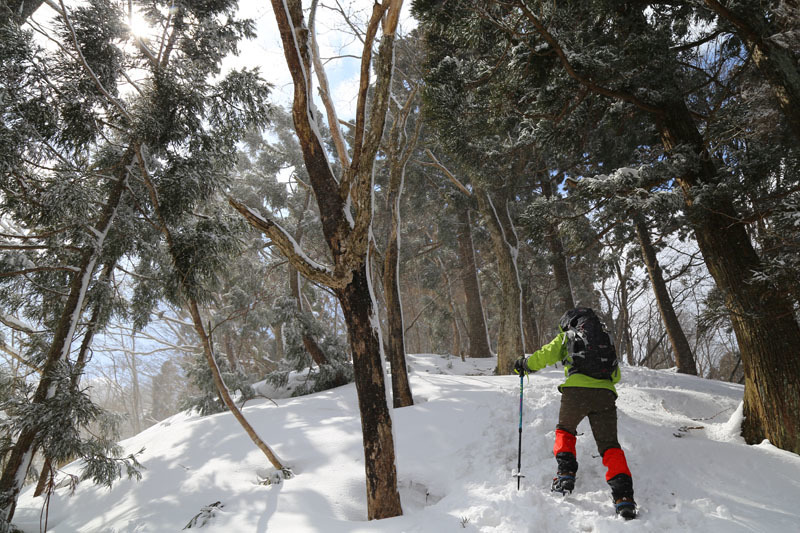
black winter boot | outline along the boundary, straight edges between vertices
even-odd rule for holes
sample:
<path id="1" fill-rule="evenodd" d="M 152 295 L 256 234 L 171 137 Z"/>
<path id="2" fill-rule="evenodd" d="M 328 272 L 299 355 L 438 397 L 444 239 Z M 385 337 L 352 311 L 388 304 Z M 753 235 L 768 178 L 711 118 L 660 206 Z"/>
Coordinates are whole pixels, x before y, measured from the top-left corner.
<path id="1" fill-rule="evenodd" d="M 637 508 L 633 496 L 633 486 L 631 477 L 625 474 L 619 474 L 607 481 L 612 490 L 612 501 L 614 502 L 616 514 L 628 520 L 636 518 L 637 514 Z"/>
<path id="2" fill-rule="evenodd" d="M 615 506 L 616 514 L 622 517 L 626 520 L 630 520 L 636 518 L 637 514 L 637 509 L 636 504 L 632 497 L 623 497 L 615 500 Z"/>
<path id="3" fill-rule="evenodd" d="M 558 472 L 556 477 L 554 477 L 552 482 L 551 491 L 555 492 L 559 492 L 563 495 L 570 493 L 574 490 L 575 482 L 575 472 Z"/>
<path id="4" fill-rule="evenodd" d="M 558 464 L 558 471 L 557 476 L 553 478 L 553 482 L 551 487 L 551 491 L 563 494 L 570 493 L 574 490 L 576 474 L 578 467 L 578 463 L 574 454 L 569 452 L 559 452 L 556 456 L 556 460 Z"/>
<path id="5" fill-rule="evenodd" d="M 558 472 L 571 472 L 574 474 L 578 469 L 578 463 L 574 454 L 569 452 L 560 452 L 556 455 L 556 459 L 558 466 Z"/>

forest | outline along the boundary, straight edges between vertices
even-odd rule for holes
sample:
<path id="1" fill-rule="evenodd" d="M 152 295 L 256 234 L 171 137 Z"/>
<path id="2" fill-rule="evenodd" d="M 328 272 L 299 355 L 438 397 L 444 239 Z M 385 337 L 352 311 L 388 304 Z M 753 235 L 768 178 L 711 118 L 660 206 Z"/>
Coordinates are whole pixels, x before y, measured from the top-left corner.
<path id="1" fill-rule="evenodd" d="M 303 395 L 355 382 L 363 441 L 369 520 L 400 515 L 391 411 L 415 404 L 406 364 L 407 353 L 490 359 L 497 375 L 510 375 L 515 360 L 552 340 L 564 311 L 579 306 L 595 308 L 610 330 L 622 365 L 660 369 L 744 385 L 742 438 L 800 454 L 800 6 L 789 0 L 566 1 L 494 0 L 271 1 L 258 9 L 277 28 L 271 39 L 291 80 L 289 101 L 282 101 L 274 66 L 230 67 L 230 58 L 266 38 L 235 0 L 0 0 L 0 532 L 11 531 L 17 499 L 29 482 L 41 493 L 52 489 L 59 467 L 82 458 L 87 480 L 110 486 L 117 478 L 141 476 L 136 454 L 122 455 L 118 442 L 188 408 L 204 415 L 229 411 L 272 466 L 289 478 L 292 474 L 268 443 L 281 428 L 253 428 L 241 410 L 265 382 L 280 388 L 301 371 L 306 378 L 291 393 Z M 347 85 L 352 108 L 341 109 L 332 73 L 337 63 L 347 62 L 355 82 Z M 318 41 L 333 34 L 348 45 L 339 50 Z"/>

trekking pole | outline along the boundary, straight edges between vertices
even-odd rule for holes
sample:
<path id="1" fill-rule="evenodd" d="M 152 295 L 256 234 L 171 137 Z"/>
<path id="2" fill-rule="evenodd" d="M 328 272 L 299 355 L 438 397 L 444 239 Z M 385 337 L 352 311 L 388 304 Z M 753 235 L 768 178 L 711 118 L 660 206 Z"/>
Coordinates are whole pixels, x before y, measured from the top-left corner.
<path id="1" fill-rule="evenodd" d="M 522 433 L 522 414 L 523 400 L 524 372 L 520 372 L 520 398 L 519 421 L 519 433 L 518 456 L 518 463 L 516 472 L 513 476 L 517 478 L 517 488 L 519 491 L 520 485 L 520 478 L 525 477 L 521 473 L 521 455 Z"/>

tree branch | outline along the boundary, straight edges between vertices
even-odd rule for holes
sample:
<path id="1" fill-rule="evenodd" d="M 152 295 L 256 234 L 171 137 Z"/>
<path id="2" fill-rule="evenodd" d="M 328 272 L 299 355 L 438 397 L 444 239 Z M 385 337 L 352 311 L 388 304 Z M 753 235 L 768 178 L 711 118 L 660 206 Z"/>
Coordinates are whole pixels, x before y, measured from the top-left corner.
<path id="1" fill-rule="evenodd" d="M 72 38 L 72 42 L 81 64 L 92 79 L 98 89 L 108 101 L 122 113 L 127 119 L 132 121 L 132 117 L 121 103 L 112 96 L 104 87 L 84 56 L 80 48 L 76 33 L 63 2 L 63 0 L 59 0 L 60 8 L 60 13 L 63 18 Z M 53 6 L 52 2 L 48 2 L 48 5 Z"/>
<path id="2" fill-rule="evenodd" d="M 78 267 L 68 266 L 43 266 L 41 267 L 36 267 L 14 271 L 0 272 L 0 277 L 9 277 L 13 276 L 26 274 L 34 272 L 53 271 L 66 271 L 75 273 L 79 271 Z"/>
<path id="3" fill-rule="evenodd" d="M 254 210 L 228 196 L 229 204 L 245 218 L 251 226 L 268 236 L 287 258 L 295 269 L 309 279 L 332 288 L 344 288 L 350 280 L 335 276 L 331 269 L 313 261 L 305 254 L 292 236 L 276 223 L 262 216 Z"/>
<path id="4" fill-rule="evenodd" d="M 586 77 L 577 72 L 571 64 L 566 54 L 555 37 L 549 32 L 538 18 L 530 10 L 523 2 L 518 2 L 518 5 L 526 17 L 533 25 L 542 37 L 553 49 L 563 66 L 568 75 L 581 84 L 595 93 L 628 102 L 645 111 L 659 116 L 664 113 L 660 108 L 653 106 L 642 101 L 633 95 L 625 92 L 612 90 L 597 84 Z"/>
<path id="5" fill-rule="evenodd" d="M 4 343 L 0 343 L 0 350 L 8 354 L 15 359 L 27 367 L 35 371 L 40 374 L 42 373 L 42 369 L 26 359 L 22 356 L 16 352 L 7 347 Z"/>
<path id="6" fill-rule="evenodd" d="M 430 165 L 441 170 L 450 181 L 462 192 L 469 197 L 473 196 L 471 192 L 466 187 L 441 163 L 439 161 L 431 151 L 431 150 L 426 148 L 425 152 L 432 160 L 432 162 L 419 162 L 425 165 Z"/>
<path id="7" fill-rule="evenodd" d="M 329 127 L 341 166 L 344 169 L 349 166 L 350 162 L 342 133 L 340 129 L 336 111 L 331 99 L 329 85 L 326 73 L 321 60 L 316 35 L 315 21 L 316 19 L 316 11 L 318 0 L 312 0 L 311 9 L 309 17 L 309 31 L 311 44 L 310 51 L 312 60 L 319 84 L 319 93 L 325 107 L 327 115 Z"/>

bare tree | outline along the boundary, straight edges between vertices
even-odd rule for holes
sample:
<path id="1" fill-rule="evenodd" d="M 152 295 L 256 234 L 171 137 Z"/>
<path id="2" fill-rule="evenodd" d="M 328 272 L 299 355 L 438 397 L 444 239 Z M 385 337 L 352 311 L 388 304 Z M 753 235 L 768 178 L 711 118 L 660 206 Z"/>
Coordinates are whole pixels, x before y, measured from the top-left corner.
<path id="1" fill-rule="evenodd" d="M 403 514 L 398 491 L 391 417 L 386 395 L 382 347 L 370 277 L 370 261 L 374 162 L 383 136 L 391 83 L 395 35 L 403 0 L 387 0 L 375 4 L 364 36 L 356 115 L 350 154 L 346 149 L 331 101 L 323 69 L 305 21 L 300 0 L 271 0 L 282 41 L 285 57 L 294 82 L 293 119 L 307 171 L 318 205 L 323 232 L 333 265 L 329 267 L 314 261 L 305 254 L 291 235 L 273 221 L 232 198 L 230 202 L 254 227 L 267 235 L 302 275 L 331 289 L 340 302 L 349 334 L 361 418 L 366 472 L 368 519 L 382 519 Z M 312 104 L 312 63 L 320 81 L 320 92 L 328 110 L 328 119 L 343 174 L 336 176 L 319 133 L 318 115 Z M 376 80 L 368 107 L 367 102 L 373 63 L 375 68 Z M 378 54 L 373 62 L 373 48 L 380 27 L 382 34 Z"/>

